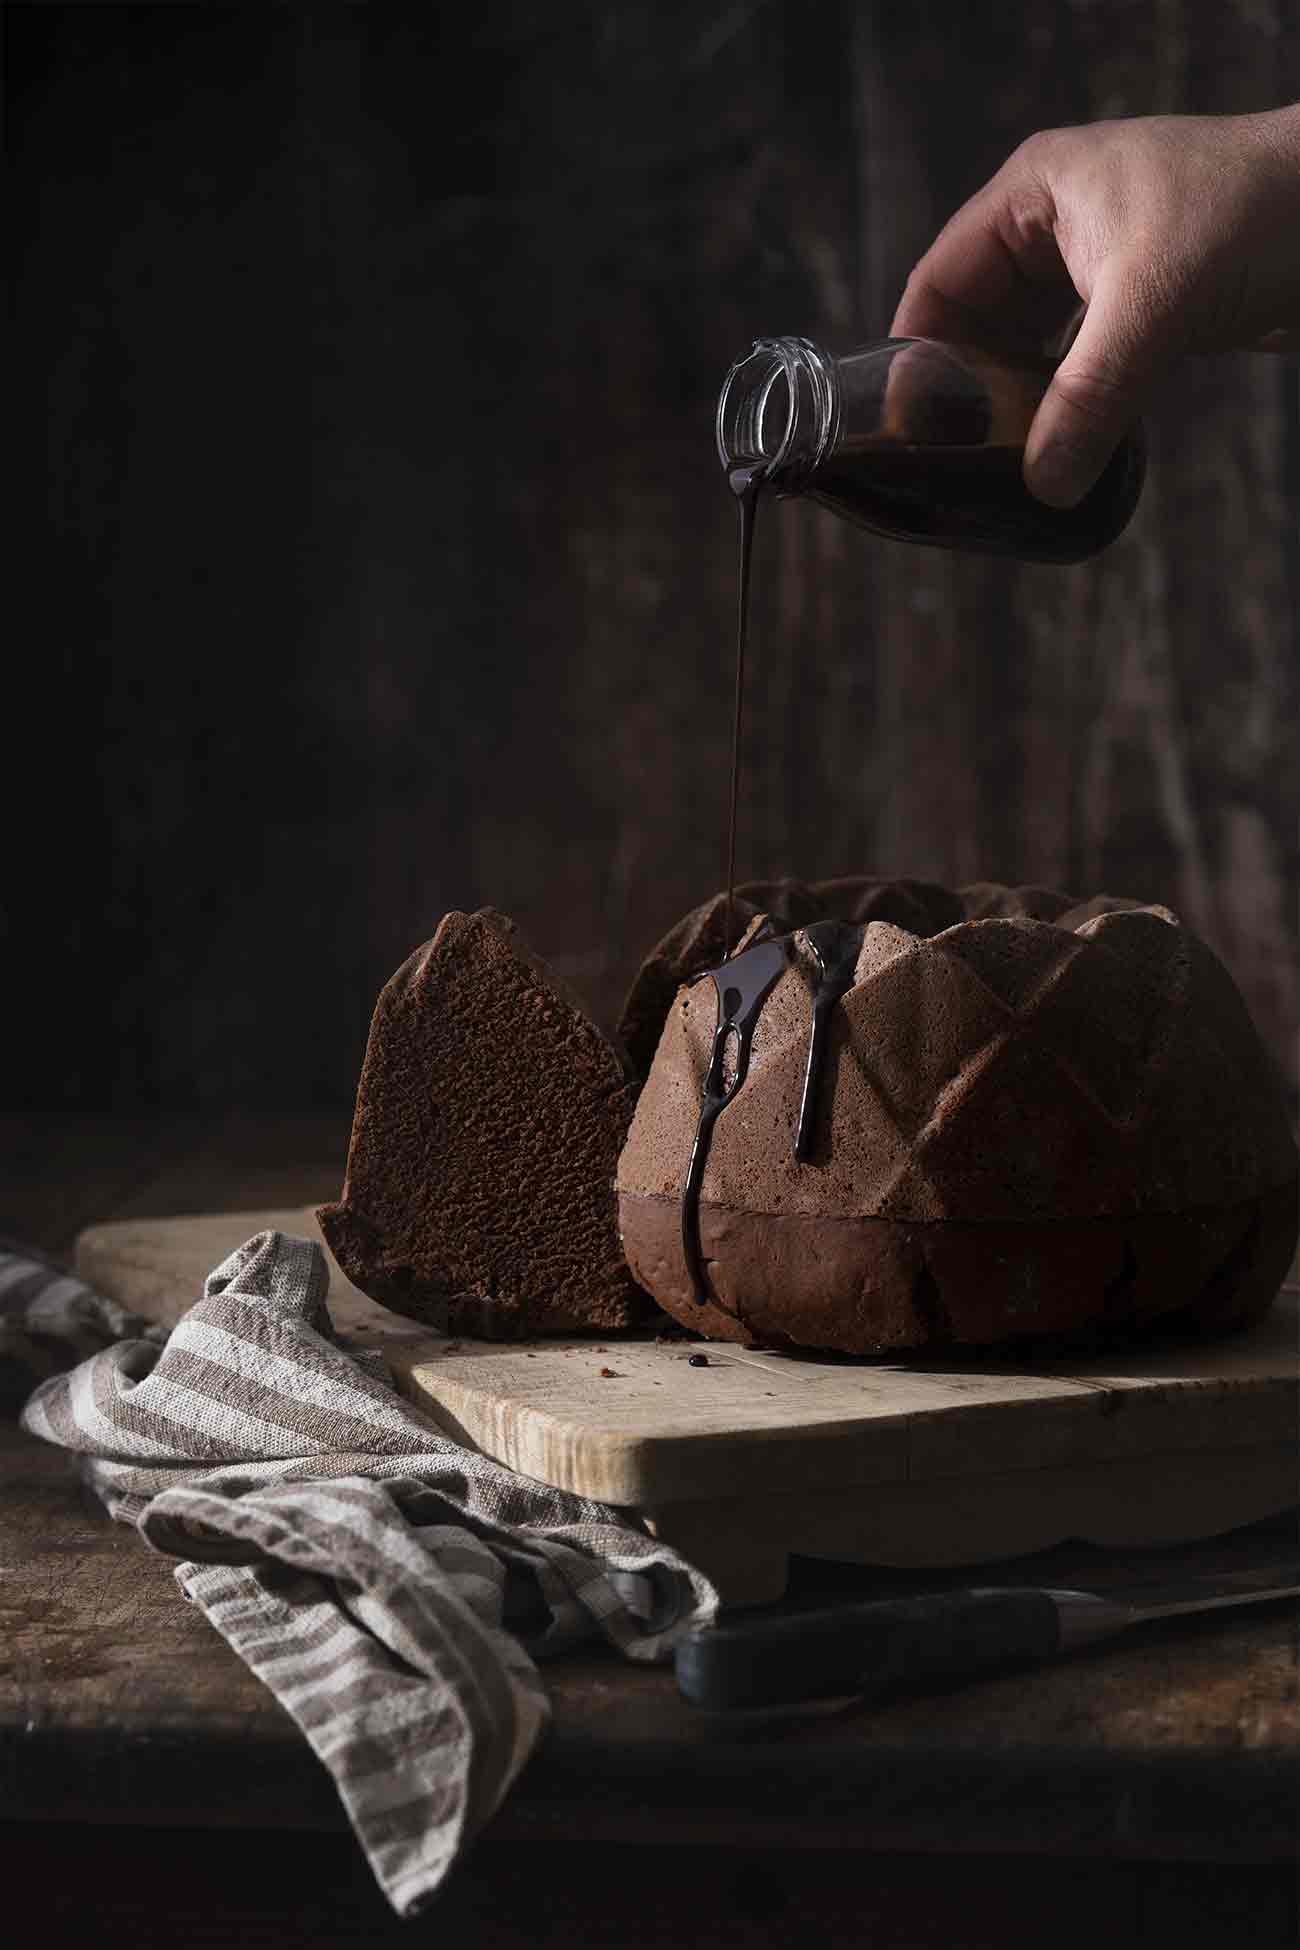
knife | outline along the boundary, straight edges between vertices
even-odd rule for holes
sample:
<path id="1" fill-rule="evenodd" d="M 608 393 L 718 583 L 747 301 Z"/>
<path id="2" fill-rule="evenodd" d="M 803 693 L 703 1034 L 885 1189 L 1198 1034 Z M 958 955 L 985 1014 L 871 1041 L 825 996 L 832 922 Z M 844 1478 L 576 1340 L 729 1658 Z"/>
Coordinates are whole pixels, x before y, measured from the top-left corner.
<path id="1" fill-rule="evenodd" d="M 788 1609 L 717 1624 L 688 1634 L 674 1651 L 678 1690 L 693 1704 L 714 1711 L 765 1708 L 809 1700 L 854 1696 L 873 1698 L 951 1685 L 1013 1664 L 1051 1659 L 1154 1620 L 1300 1596 L 1300 1563 L 1289 1563 L 1251 1577 L 1187 1580 L 1177 1586 L 1145 1586 L 1103 1593 L 1029 1586 L 981 1587 L 807 1609 Z"/>

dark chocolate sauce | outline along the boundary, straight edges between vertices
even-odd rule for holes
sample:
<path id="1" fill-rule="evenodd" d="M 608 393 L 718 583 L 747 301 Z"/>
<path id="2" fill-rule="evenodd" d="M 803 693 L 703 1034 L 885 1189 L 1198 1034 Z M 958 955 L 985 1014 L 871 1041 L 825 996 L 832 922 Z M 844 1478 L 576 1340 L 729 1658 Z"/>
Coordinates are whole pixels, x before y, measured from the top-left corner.
<path id="1" fill-rule="evenodd" d="M 835 1006 L 852 984 L 864 936 L 864 926 L 831 919 L 810 925 L 802 931 L 819 970 L 813 997 L 812 1018 L 802 1098 L 794 1142 L 794 1153 L 797 1160 L 804 1163 L 811 1153 L 824 1067 L 830 1021 Z"/>
<path id="2" fill-rule="evenodd" d="M 765 461 L 746 461 L 730 468 L 727 479 L 737 501 L 740 520 L 736 656 L 726 864 L 725 961 L 707 973 L 717 993 L 717 1017 L 694 1142 L 682 1193 L 681 1232 L 685 1259 L 697 1305 L 707 1300 L 709 1292 L 699 1231 L 700 1191 L 716 1119 L 744 1083 L 754 1031 L 767 996 L 790 960 L 790 937 L 762 940 L 733 957 L 735 859 L 753 534 L 758 502 L 767 470 Z M 795 1157 L 802 1161 L 810 1154 L 831 1012 L 851 983 L 864 929 L 834 920 L 815 924 L 805 932 L 820 974 L 814 993 L 808 1059 L 799 1119 L 794 1138 Z M 734 1048 L 734 1069 L 727 1075 L 728 1048 Z"/>
<path id="3" fill-rule="evenodd" d="M 704 1081 L 700 1113 L 682 1195 L 681 1229 L 683 1249 L 697 1305 L 707 1300 L 708 1292 L 699 1232 L 699 1196 L 715 1120 L 745 1082 L 753 1034 L 767 996 L 789 962 L 789 937 L 757 943 L 708 973 L 716 989 L 718 1008 L 709 1064 Z M 729 1051 L 732 1069 L 728 1076 Z"/>
<path id="4" fill-rule="evenodd" d="M 724 926 L 724 954 L 730 957 L 734 943 L 733 916 L 737 814 L 742 741 L 745 664 L 748 630 L 750 575 L 753 536 L 758 500 L 768 463 L 747 461 L 728 470 L 728 482 L 737 500 L 740 525 L 739 569 L 736 654 L 726 864 L 726 900 Z"/>
<path id="5" fill-rule="evenodd" d="M 1143 448 L 1134 436 L 1121 444 L 1092 490 L 1072 509 L 1050 508 L 1032 496 L 1023 479 L 1023 448 L 1019 446 L 866 444 L 860 450 L 837 453 L 820 467 L 806 494 L 845 519 L 892 539 L 1042 562 L 1073 563 L 1095 554 L 1121 533 L 1131 514 L 1142 483 Z"/>
<path id="6" fill-rule="evenodd" d="M 696 1131 L 682 1194 L 681 1230 L 683 1249 L 697 1305 L 709 1298 L 699 1227 L 700 1194 L 715 1121 L 745 1083 L 754 1033 L 766 1000 L 792 958 L 793 936 L 761 940 L 707 973 L 717 995 L 717 1016 Z M 833 919 L 810 925 L 803 933 L 819 973 L 814 989 L 807 1062 L 799 1117 L 793 1137 L 794 1156 L 802 1163 L 810 1157 L 823 1078 L 830 1020 L 835 1006 L 852 984 L 865 927 Z"/>

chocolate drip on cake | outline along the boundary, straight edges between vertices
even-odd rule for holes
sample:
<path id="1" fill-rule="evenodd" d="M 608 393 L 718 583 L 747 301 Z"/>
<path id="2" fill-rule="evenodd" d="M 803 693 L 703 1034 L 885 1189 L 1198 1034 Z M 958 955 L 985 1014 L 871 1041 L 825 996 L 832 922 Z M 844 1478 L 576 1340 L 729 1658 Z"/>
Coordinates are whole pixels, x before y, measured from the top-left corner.
<path id="1" fill-rule="evenodd" d="M 753 1037 L 764 1003 L 792 958 L 795 937 L 780 937 L 754 945 L 709 973 L 718 996 L 717 1019 L 703 1089 L 700 1113 L 683 1188 L 681 1218 L 683 1249 L 698 1305 L 706 1305 L 709 1292 L 699 1232 L 699 1197 L 715 1122 L 743 1085 L 748 1069 Z M 866 929 L 834 919 L 811 924 L 798 937 L 816 968 L 805 1074 L 799 1116 L 793 1135 L 794 1156 L 802 1163 L 810 1157 L 822 1084 L 830 1020 L 836 1004 L 852 985 Z"/>
<path id="2" fill-rule="evenodd" d="M 783 938 L 753 945 L 709 973 L 717 994 L 717 1019 L 703 1091 L 700 1113 L 682 1191 L 681 1230 L 683 1249 L 698 1305 L 707 1302 L 708 1286 L 698 1229 L 698 1199 L 716 1119 L 743 1086 L 748 1070 L 753 1036 L 763 1005 L 789 961 L 789 942 Z"/>
<path id="3" fill-rule="evenodd" d="M 803 937 L 819 971 L 814 993 L 806 1070 L 794 1143 L 795 1158 L 801 1162 L 810 1158 L 832 1009 L 852 985 L 865 933 L 864 927 L 833 920 L 817 923 L 803 931 Z"/>
<path id="4" fill-rule="evenodd" d="M 970 917 L 960 894 L 937 884 L 910 879 L 889 880 L 874 876 L 853 876 L 808 883 L 792 878 L 742 883 L 733 892 L 735 935 L 740 940 L 759 914 L 765 916 L 774 932 L 788 933 L 830 918 L 860 926 L 883 920 L 925 938 Z M 618 1026 L 618 1035 L 640 1075 L 648 1074 L 664 1024 L 680 986 L 693 981 L 726 959 L 731 945 L 726 934 L 725 893 L 720 893 L 689 912 L 650 950 L 631 987 Z M 981 886 L 975 891 L 993 912 L 997 899 L 1015 902 L 1022 892 L 1059 905 L 1070 906 L 1069 897 L 1050 895 L 1039 889 L 1017 890 Z M 1012 906 L 1004 911 L 1038 911 Z"/>

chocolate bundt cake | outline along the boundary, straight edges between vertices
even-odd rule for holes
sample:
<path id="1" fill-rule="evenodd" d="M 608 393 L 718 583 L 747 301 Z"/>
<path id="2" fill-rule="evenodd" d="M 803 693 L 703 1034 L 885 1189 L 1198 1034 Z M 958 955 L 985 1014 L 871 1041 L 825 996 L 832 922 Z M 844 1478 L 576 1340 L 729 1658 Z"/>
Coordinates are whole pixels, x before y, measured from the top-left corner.
<path id="1" fill-rule="evenodd" d="M 622 1328 L 650 1309 L 628 1274 L 618 1237 L 612 1180 L 637 1092 L 617 1051 L 520 939 L 512 921 L 486 909 L 445 915 L 435 935 L 396 971 L 377 999 L 362 1071 L 342 1196 L 318 1211 L 323 1234 L 348 1279 L 381 1303 L 441 1329 L 494 1338 Z"/>
<path id="2" fill-rule="evenodd" d="M 668 936 L 643 968 L 623 1021 L 642 1051 L 650 1044 L 659 999 L 674 977 L 685 983 L 671 1002 L 617 1171 L 619 1225 L 634 1276 L 677 1319 L 714 1337 L 859 1353 L 975 1346 L 1165 1323 L 1205 1334 L 1244 1324 L 1267 1310 L 1291 1259 L 1297 1230 L 1297 1156 L 1276 1081 L 1235 985 L 1214 955 L 1164 908 L 981 885 L 955 895 L 914 883 L 844 882 L 742 889 L 748 930 L 730 961 L 700 974 L 720 945 L 721 903 L 708 903 Z M 765 895 L 780 919 L 758 912 Z"/>

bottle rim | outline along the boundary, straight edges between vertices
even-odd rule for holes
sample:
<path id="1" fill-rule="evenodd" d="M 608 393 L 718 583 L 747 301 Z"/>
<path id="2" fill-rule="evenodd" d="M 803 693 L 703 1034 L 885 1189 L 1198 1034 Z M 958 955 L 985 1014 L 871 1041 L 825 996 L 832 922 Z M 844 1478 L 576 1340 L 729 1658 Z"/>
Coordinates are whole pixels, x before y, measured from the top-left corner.
<path id="1" fill-rule="evenodd" d="M 723 469 L 762 462 L 766 479 L 779 491 L 790 491 L 814 472 L 835 441 L 839 416 L 839 394 L 833 360 L 814 342 L 797 336 L 755 339 L 748 354 L 731 365 L 720 392 L 715 421 L 717 450 Z M 778 381 L 784 381 L 784 416 L 780 415 Z"/>

